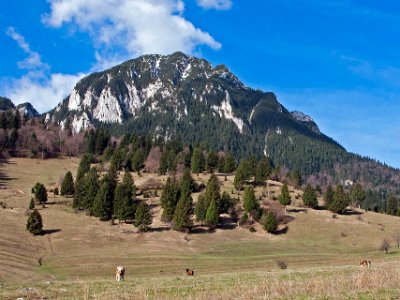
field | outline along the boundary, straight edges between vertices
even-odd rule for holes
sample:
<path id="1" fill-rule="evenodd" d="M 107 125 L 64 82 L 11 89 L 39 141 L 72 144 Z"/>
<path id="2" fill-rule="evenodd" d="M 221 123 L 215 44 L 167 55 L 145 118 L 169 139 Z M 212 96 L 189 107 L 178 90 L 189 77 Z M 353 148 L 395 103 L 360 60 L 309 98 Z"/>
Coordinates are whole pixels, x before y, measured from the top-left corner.
<path id="1" fill-rule="evenodd" d="M 390 238 L 400 230 L 400 218 L 362 211 L 336 216 L 326 210 L 312 210 L 299 208 L 300 200 L 289 207 L 287 214 L 291 220 L 282 234 L 267 234 L 258 224 L 254 233 L 228 222 L 213 232 L 199 226 L 191 235 L 173 231 L 160 220 L 159 198 L 148 199 L 153 206 L 154 223 L 149 233 L 138 233 L 132 224 L 104 222 L 72 209 L 67 200 L 49 193 L 49 202 L 45 208 L 39 208 L 44 221 L 45 234 L 35 237 L 26 232 L 26 212 L 31 196 L 31 188 L 38 181 L 44 183 L 49 189 L 59 185 L 60 180 L 67 170 L 76 171 L 79 159 L 67 158 L 47 160 L 19 159 L 3 160 L 0 165 L 0 200 L 5 208 L 0 208 L 0 299 L 39 299 L 45 297 L 49 299 L 169 299 L 173 298 L 192 299 L 217 299 L 334 298 L 387 299 L 400 297 L 400 251 L 393 242 L 388 255 L 378 250 L 383 238 Z M 127 268 L 126 281 L 118 284 L 113 278 L 116 265 L 123 265 Z M 135 182 L 138 186 L 150 178 L 165 181 L 165 177 L 144 173 L 140 178 L 135 173 Z M 361 259 L 369 259 L 373 262 L 371 270 L 360 270 L 358 264 Z M 231 193 L 233 177 L 229 176 L 226 182 L 221 175 L 222 189 Z M 269 195 L 277 195 L 280 183 L 270 182 Z M 186 277 L 185 268 L 195 269 L 195 277 Z M 196 180 L 206 182 L 208 175 L 194 176 Z M 280 269 L 278 262 L 287 264 L 287 269 Z M 302 192 L 292 189 L 293 198 Z M 268 192 L 259 187 L 257 195 Z"/>

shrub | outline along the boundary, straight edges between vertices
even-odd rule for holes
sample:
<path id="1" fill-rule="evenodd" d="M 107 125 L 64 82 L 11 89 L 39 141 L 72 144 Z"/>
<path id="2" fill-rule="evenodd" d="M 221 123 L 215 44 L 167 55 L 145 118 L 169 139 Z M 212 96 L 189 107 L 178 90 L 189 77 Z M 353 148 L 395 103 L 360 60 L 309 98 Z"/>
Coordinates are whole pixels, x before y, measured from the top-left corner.
<path id="1" fill-rule="evenodd" d="M 283 270 L 287 269 L 287 265 L 284 261 L 280 260 L 277 260 L 276 262 L 278 267 L 282 270 Z"/>
<path id="2" fill-rule="evenodd" d="M 252 225 L 249 229 L 249 231 L 253 233 L 257 231 L 256 230 Z"/>
<path id="3" fill-rule="evenodd" d="M 59 195 L 59 191 L 58 187 L 56 187 L 53 192 L 55 196 L 56 195 Z"/>
<path id="4" fill-rule="evenodd" d="M 249 222 L 249 217 L 247 212 L 245 212 L 241 218 L 239 222 L 240 225 L 244 225 L 247 224 L 248 220 Z"/>

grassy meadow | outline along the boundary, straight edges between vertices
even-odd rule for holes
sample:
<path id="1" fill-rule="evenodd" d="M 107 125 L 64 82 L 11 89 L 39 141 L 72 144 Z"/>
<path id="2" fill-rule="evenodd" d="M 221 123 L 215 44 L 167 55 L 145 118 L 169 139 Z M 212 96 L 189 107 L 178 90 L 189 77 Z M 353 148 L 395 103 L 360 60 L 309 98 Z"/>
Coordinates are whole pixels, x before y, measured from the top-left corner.
<path id="1" fill-rule="evenodd" d="M 80 211 L 76 212 L 69 205 L 70 200 L 49 193 L 49 202 L 45 208 L 38 208 L 43 217 L 45 234 L 40 236 L 32 236 L 25 229 L 32 186 L 38 181 L 44 183 L 49 190 L 60 185 L 60 181 L 68 169 L 75 174 L 79 161 L 76 157 L 44 160 L 18 158 L 0 161 L 0 200 L 4 208 L 0 208 L 0 299 L 42 299 L 155 299 L 327 299 L 395 299 L 400 297 L 400 251 L 393 242 L 388 255 L 378 250 L 383 238 L 390 238 L 400 231 L 400 218 L 370 212 L 356 211 L 352 214 L 335 216 L 327 211 L 300 208 L 301 191 L 291 188 L 293 205 L 288 207 L 287 216 L 289 221 L 281 234 L 267 234 L 257 223 L 253 234 L 248 228 L 238 227 L 223 216 L 223 225 L 212 232 L 200 226 L 191 234 L 173 231 L 162 221 L 158 196 L 147 200 L 152 206 L 153 222 L 151 232 L 139 233 L 132 224 L 103 222 Z M 272 197 L 279 194 L 280 183 L 270 181 L 269 188 L 257 188 L 257 197 L 268 194 Z M 134 173 L 135 184 L 140 185 L 152 178 L 164 183 L 166 177 L 143 173 L 141 177 Z M 121 283 L 115 282 L 114 272 L 117 265 L 126 266 L 126 281 Z M 222 189 L 232 193 L 233 176 L 220 176 Z M 358 265 L 361 259 L 369 259 L 373 262 L 370 270 L 360 269 Z M 206 182 L 209 175 L 193 176 L 199 182 Z M 185 268 L 193 269 L 196 274 L 192 277 L 186 276 Z"/>

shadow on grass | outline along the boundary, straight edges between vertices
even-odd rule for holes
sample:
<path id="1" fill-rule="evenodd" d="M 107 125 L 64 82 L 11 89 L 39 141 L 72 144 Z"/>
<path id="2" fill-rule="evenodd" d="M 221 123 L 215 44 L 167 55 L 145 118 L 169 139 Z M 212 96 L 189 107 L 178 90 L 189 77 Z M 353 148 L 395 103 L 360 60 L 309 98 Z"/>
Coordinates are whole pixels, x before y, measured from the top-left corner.
<path id="1" fill-rule="evenodd" d="M 62 230 L 60 229 L 45 229 L 44 231 L 43 229 L 40 235 L 48 235 L 59 232 Z"/>
<path id="2" fill-rule="evenodd" d="M 210 228 L 203 226 L 196 226 L 191 229 L 190 234 L 200 234 L 211 233 L 215 232 L 215 228 Z"/>
<path id="3" fill-rule="evenodd" d="M 169 231 L 172 229 L 168 227 L 152 227 L 148 229 L 147 232 L 160 232 Z"/>
<path id="4" fill-rule="evenodd" d="M 289 228 L 290 227 L 286 226 L 284 228 L 274 231 L 273 234 L 276 235 L 286 234 L 288 232 Z"/>

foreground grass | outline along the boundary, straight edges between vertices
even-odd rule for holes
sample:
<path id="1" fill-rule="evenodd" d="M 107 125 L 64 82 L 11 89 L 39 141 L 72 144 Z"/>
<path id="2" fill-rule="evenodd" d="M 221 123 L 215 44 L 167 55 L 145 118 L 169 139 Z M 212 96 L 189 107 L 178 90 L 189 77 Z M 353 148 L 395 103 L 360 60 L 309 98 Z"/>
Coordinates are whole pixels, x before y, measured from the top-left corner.
<path id="1" fill-rule="evenodd" d="M 0 291 L 0 299 L 15 299 L 22 296 L 28 299 L 38 299 L 42 298 L 51 299 L 311 299 L 397 299 L 400 295 L 400 279 L 399 264 L 394 264 L 383 263 L 369 270 L 361 270 L 352 266 L 319 268 L 312 268 L 300 270 L 282 270 L 230 273 L 224 273 L 208 275 L 200 275 L 192 277 L 180 276 L 163 276 L 135 278 L 128 275 L 125 282 L 119 283 L 111 280 L 107 281 L 66 281 L 50 282 L 26 286 L 18 285 L 5 285 Z"/>

